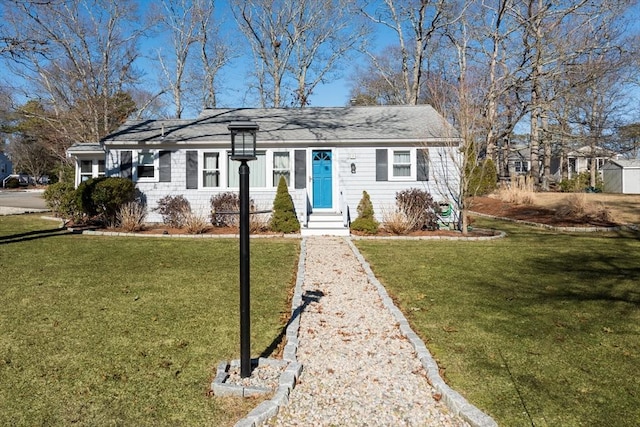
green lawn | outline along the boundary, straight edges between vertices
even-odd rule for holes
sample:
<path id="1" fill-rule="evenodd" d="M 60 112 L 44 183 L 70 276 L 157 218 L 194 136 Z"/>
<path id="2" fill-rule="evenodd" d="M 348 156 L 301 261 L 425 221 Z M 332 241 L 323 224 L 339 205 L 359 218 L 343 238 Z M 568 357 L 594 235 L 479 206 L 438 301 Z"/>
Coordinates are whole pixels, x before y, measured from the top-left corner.
<path id="1" fill-rule="evenodd" d="M 640 235 L 636 233 L 584 234 L 560 234 L 498 221 L 478 220 L 476 226 L 490 226 L 508 231 L 508 238 L 481 242 L 445 241 L 357 241 L 357 245 L 389 292 L 438 361 L 449 384 L 471 402 L 487 412 L 502 426 L 640 426 Z"/>
<path id="2" fill-rule="evenodd" d="M 34 216 L 11 216 L 0 219 L 0 425 L 190 425 L 232 425 L 256 405 L 256 401 L 209 397 L 207 393 L 217 362 L 239 357 L 238 239 L 181 239 L 92 237 L 56 231 L 56 222 L 41 220 Z M 277 339 L 290 308 L 287 299 L 295 278 L 299 241 L 291 239 L 256 239 L 251 242 L 252 264 L 252 356 L 259 356 Z"/>

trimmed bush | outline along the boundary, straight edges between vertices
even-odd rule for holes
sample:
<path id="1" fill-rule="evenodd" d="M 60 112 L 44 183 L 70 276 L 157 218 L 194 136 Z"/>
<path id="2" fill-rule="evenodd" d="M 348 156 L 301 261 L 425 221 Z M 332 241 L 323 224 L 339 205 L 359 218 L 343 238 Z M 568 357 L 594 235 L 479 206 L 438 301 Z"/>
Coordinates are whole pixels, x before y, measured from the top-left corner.
<path id="1" fill-rule="evenodd" d="M 409 231 L 424 229 L 434 230 L 438 228 L 438 219 L 437 214 L 441 212 L 439 204 L 435 202 L 430 194 L 424 190 L 413 188 L 396 193 L 396 204 L 398 211 L 402 213 L 410 223 Z"/>
<path id="2" fill-rule="evenodd" d="M 288 191 L 287 185 L 284 177 L 280 177 L 276 194 L 273 205 L 273 210 L 269 226 L 272 231 L 286 233 L 292 233 L 300 231 L 300 224 L 297 217 L 293 201 Z"/>
<path id="3" fill-rule="evenodd" d="M 112 225 L 116 223 L 116 216 L 121 207 L 127 203 L 134 201 L 136 196 L 135 184 L 130 180 L 126 178 L 116 177 L 98 178 L 92 195 L 92 199 L 99 218 L 107 224 Z"/>
<path id="4" fill-rule="evenodd" d="M 87 180 L 80 184 L 76 191 L 76 202 L 81 212 L 89 218 L 96 218 L 100 221 L 111 226 L 115 225 L 117 213 L 124 204 L 134 201 L 136 193 L 135 184 L 130 180 L 126 178 L 114 177 L 101 177 Z"/>
<path id="5" fill-rule="evenodd" d="M 380 223 L 375 219 L 373 206 L 369 194 L 363 190 L 363 194 L 357 208 L 358 218 L 352 222 L 350 226 L 351 230 L 363 232 L 367 234 L 377 234 Z"/>
<path id="6" fill-rule="evenodd" d="M 153 210 L 157 212 L 162 216 L 164 224 L 173 227 L 180 228 L 184 226 L 191 211 L 191 207 L 189 201 L 184 196 L 180 195 L 172 196 L 173 195 L 168 195 L 158 200 L 158 207 Z"/>
<path id="7" fill-rule="evenodd" d="M 49 209 L 51 209 L 55 216 L 64 218 L 73 219 L 78 218 L 80 211 L 76 201 L 76 190 L 74 187 L 73 183 L 65 182 L 56 182 L 58 183 L 50 184 L 45 190 L 43 196 Z"/>

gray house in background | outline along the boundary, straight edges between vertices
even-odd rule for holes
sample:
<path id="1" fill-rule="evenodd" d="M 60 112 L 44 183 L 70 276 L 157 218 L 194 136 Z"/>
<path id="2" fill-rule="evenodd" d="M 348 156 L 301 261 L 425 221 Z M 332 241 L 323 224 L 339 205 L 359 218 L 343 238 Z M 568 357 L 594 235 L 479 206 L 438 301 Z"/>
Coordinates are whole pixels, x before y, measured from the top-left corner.
<path id="1" fill-rule="evenodd" d="M 13 167 L 12 163 L 5 153 L 1 152 L 0 153 L 0 185 L 4 180 L 4 179 L 13 173 Z"/>
<path id="2" fill-rule="evenodd" d="M 604 164 L 602 171 L 603 175 L 604 191 L 608 193 L 640 194 L 640 160 L 611 160 Z"/>
<path id="3" fill-rule="evenodd" d="M 369 192 L 377 217 L 381 220 L 385 211 L 394 211 L 397 191 L 416 187 L 428 191 L 437 200 L 446 202 L 447 192 L 441 189 L 446 180 L 449 188 L 457 188 L 459 168 L 455 161 L 460 143 L 457 132 L 429 105 L 328 108 L 280 109 L 207 109 L 196 119 L 127 121 L 120 129 L 96 144 L 77 144 L 68 149 L 68 155 L 76 160 L 76 185 L 85 179 L 105 175 L 131 178 L 144 195 L 149 206 L 149 222 L 161 222 L 161 216 L 153 211 L 159 199 L 168 195 L 182 195 L 188 199 L 194 212 L 206 217 L 211 213 L 210 199 L 215 194 L 238 190 L 238 163 L 229 160 L 230 144 L 229 122 L 249 120 L 259 124 L 257 138 L 258 159 L 250 163 L 250 195 L 259 210 L 271 210 L 280 176 L 285 178 L 305 234 L 348 234 L 348 222 L 357 217 L 356 209 L 364 191 Z"/>

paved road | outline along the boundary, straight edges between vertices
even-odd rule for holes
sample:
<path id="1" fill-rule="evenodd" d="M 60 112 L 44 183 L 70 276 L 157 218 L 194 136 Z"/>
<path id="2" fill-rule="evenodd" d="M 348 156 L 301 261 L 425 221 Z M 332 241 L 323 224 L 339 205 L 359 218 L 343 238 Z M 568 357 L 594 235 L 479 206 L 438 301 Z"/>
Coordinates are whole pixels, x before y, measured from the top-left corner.
<path id="1" fill-rule="evenodd" d="M 36 212 L 44 210 L 47 210 L 46 204 L 42 197 L 42 191 L 14 191 L 0 190 L 0 214 L 8 214 L 26 212 Z"/>

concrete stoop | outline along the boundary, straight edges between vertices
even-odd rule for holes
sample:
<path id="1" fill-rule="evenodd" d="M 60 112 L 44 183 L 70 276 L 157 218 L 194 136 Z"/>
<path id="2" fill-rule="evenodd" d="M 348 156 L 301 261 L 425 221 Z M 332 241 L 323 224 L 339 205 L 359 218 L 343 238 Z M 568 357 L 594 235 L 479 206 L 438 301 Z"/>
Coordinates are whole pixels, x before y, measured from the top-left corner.
<path id="1" fill-rule="evenodd" d="M 314 213 L 309 215 L 307 226 L 301 229 L 301 237 L 316 236 L 349 236 L 350 232 L 349 228 L 344 226 L 342 213 Z"/>

